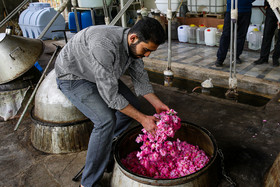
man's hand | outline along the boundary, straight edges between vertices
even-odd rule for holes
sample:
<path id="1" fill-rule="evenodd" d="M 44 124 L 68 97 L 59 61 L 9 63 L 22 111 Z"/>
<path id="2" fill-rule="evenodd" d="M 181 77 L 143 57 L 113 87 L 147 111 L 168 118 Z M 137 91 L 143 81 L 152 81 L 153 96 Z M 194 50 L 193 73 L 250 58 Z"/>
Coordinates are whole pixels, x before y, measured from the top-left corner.
<path id="1" fill-rule="evenodd" d="M 155 118 L 157 117 L 151 116 L 144 116 L 146 117 L 142 119 L 144 120 L 140 121 L 140 122 L 147 132 L 151 133 L 154 137 L 155 136 L 157 128 L 156 122 L 160 119 Z"/>
<path id="2" fill-rule="evenodd" d="M 147 100 L 152 104 L 155 109 L 157 113 L 161 113 L 161 112 L 170 110 L 168 106 L 163 103 L 155 94 L 151 93 L 149 94 L 148 94 L 144 96 L 146 100 Z"/>

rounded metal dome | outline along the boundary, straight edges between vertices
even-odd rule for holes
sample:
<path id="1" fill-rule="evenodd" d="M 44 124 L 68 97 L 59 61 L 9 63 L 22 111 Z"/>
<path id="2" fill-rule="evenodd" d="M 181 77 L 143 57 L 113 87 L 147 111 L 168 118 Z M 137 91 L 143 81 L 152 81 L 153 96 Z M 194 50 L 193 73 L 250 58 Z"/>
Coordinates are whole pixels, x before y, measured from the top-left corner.
<path id="1" fill-rule="evenodd" d="M 57 87 L 56 79 L 55 70 L 52 70 L 45 78 L 42 82 L 38 89 L 35 97 L 34 116 L 35 117 L 40 120 L 49 122 L 58 123 L 69 123 L 83 120 L 87 119 L 65 96 Z"/>

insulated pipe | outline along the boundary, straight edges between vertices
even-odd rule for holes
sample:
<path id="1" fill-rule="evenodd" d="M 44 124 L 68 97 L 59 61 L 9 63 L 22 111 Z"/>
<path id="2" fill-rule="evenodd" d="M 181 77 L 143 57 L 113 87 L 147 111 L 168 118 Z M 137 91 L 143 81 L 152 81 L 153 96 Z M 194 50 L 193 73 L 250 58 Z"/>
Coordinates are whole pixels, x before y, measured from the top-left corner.
<path id="1" fill-rule="evenodd" d="M 6 24 L 17 12 L 19 12 L 20 9 L 24 6 L 30 1 L 32 0 L 25 0 L 17 7 L 8 15 L 7 16 L 7 17 L 3 19 L 0 23 L 0 28 Z"/>
<path id="2" fill-rule="evenodd" d="M 75 0 L 71 0 L 71 3 L 73 7 L 74 11 L 75 21 L 77 32 L 79 32 L 81 30 L 80 27 L 77 14 L 77 8 L 76 10 L 77 5 L 77 1 Z"/>
<path id="3" fill-rule="evenodd" d="M 69 0 L 68 0 L 62 4 L 59 8 L 57 13 L 56 14 L 44 29 L 38 37 L 37 39 L 42 39 L 43 37 L 54 22 L 60 14 L 62 12 L 63 12 L 66 7 L 67 3 L 71 1 Z"/>
<path id="4" fill-rule="evenodd" d="M 105 24 L 108 25 L 109 25 L 110 21 L 109 15 L 108 12 L 106 0 L 103 0 L 103 7 L 105 18 L 104 17 L 105 21 Z"/>
<path id="5" fill-rule="evenodd" d="M 59 52 L 61 48 L 62 47 L 58 46 L 57 47 L 51 58 L 46 67 L 39 80 L 30 97 L 20 117 L 16 125 L 15 126 L 14 131 L 16 131 L 24 116 L 28 108 L 28 107 L 32 101 L 40 85 L 43 80 L 48 69 L 51 63 L 52 63 Z"/>
<path id="6" fill-rule="evenodd" d="M 172 86 L 174 76 L 172 71 L 171 68 L 171 58 L 172 54 L 171 47 L 171 27 L 172 15 L 171 4 L 171 0 L 168 0 L 168 8 L 167 12 L 168 24 L 168 65 L 167 70 L 164 71 L 164 86 Z"/>
<path id="7" fill-rule="evenodd" d="M 238 10 L 238 4 L 237 2 L 238 0 L 231 0 L 231 22 L 230 47 L 230 72 L 229 83 L 229 87 L 230 89 L 234 89 L 237 88 L 236 69 L 236 60 L 237 42 L 237 28 Z M 232 74 L 232 70 L 233 72 L 235 74 Z M 234 1 L 235 1 L 235 5 L 234 5 Z M 233 31 L 234 28 L 234 33 Z M 234 7 L 235 6 L 235 9 Z"/>
<path id="8" fill-rule="evenodd" d="M 127 27 L 126 18 L 126 14 L 123 14 L 121 18 L 122 26 L 123 27 Z M 120 0 L 120 5 L 122 10 L 124 7 L 124 0 Z"/>
<path id="9" fill-rule="evenodd" d="M 129 0 L 123 7 L 115 17 L 110 23 L 109 25 L 115 25 L 116 23 L 120 18 L 126 11 L 129 7 L 134 1 L 135 0 Z"/>

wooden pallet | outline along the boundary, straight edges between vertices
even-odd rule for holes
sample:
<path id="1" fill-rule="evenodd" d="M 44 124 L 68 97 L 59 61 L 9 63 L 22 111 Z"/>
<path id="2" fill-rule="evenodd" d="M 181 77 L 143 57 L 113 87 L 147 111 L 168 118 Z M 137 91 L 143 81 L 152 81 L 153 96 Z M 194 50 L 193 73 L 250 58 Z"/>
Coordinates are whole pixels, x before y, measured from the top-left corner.
<path id="1" fill-rule="evenodd" d="M 223 19 L 224 18 L 224 14 L 215 14 L 209 13 L 207 14 L 203 14 L 203 17 L 215 18 L 219 19 Z"/>
<path id="2" fill-rule="evenodd" d="M 186 13 L 186 15 L 185 16 L 189 18 L 196 17 L 203 17 L 203 13 L 188 13 L 190 12 Z"/>

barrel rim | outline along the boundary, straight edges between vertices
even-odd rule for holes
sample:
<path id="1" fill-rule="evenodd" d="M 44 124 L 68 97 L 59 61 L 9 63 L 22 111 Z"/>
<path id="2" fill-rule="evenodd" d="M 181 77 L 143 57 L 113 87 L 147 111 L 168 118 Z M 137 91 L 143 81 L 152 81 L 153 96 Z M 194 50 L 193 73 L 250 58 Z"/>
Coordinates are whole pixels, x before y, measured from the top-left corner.
<path id="1" fill-rule="evenodd" d="M 33 106 L 30 113 L 31 118 L 34 123 L 37 124 L 44 126 L 53 127 L 64 127 L 78 125 L 86 122 L 90 122 L 90 118 L 89 120 L 88 118 L 83 120 L 71 122 L 63 123 L 56 123 L 45 121 L 43 121 L 37 118 L 34 114 L 34 106 Z"/>
<path id="2" fill-rule="evenodd" d="M 199 126 L 187 121 L 181 121 L 181 123 L 188 125 L 193 126 L 198 129 L 203 131 L 204 133 L 208 135 L 210 139 L 213 144 L 213 148 L 214 148 L 213 154 L 210 158 L 209 162 L 201 169 L 200 170 L 188 175 L 180 177 L 173 179 L 157 179 L 141 175 L 134 173 L 129 170 L 121 163 L 121 159 L 119 155 L 116 151 L 116 148 L 120 146 L 121 145 L 119 145 L 130 132 L 139 128 L 143 128 L 140 124 L 135 127 L 131 128 L 130 130 L 123 133 L 117 140 L 114 152 L 114 158 L 120 167 L 120 171 L 128 177 L 130 178 L 132 177 L 128 174 L 132 174 L 138 178 L 132 178 L 138 182 L 145 184 L 151 185 L 156 184 L 161 184 L 157 181 L 163 181 L 168 187 L 168 183 L 172 183 L 172 185 L 182 184 L 182 182 L 184 182 L 191 181 L 205 173 L 210 166 L 214 164 L 218 155 L 218 148 L 217 143 L 213 135 L 206 128 Z M 174 181 L 179 179 L 178 183 L 174 183 Z M 148 182 L 144 180 L 149 180 L 154 182 Z"/>

